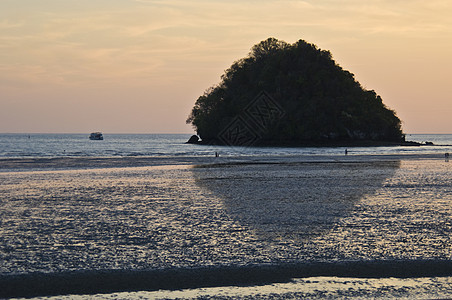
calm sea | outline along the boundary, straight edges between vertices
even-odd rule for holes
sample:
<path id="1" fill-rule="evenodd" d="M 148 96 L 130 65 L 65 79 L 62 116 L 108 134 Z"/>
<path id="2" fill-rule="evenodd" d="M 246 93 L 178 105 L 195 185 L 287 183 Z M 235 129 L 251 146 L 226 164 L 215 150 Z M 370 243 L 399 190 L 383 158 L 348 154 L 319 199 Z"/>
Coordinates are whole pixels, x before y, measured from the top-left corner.
<path id="1" fill-rule="evenodd" d="M 267 155 L 280 156 L 305 155 L 343 155 L 345 147 L 328 148 L 304 147 L 299 148 L 293 147 L 238 147 L 193 145 L 184 143 L 189 139 L 190 134 L 104 134 L 104 141 L 93 141 L 89 139 L 87 134 L 0 134 L 0 158 L 79 157 L 112 157 L 135 156 L 166 157 L 196 157 L 211 156 L 216 152 L 223 156 L 263 156 Z M 433 141 L 434 145 L 415 147 L 403 146 L 381 147 L 353 147 L 348 149 L 349 154 L 422 154 L 452 152 L 452 134 L 408 134 L 406 140 L 424 143 Z"/>
<path id="2" fill-rule="evenodd" d="M 131 299 L 154 298 L 158 296 L 127 293 L 121 296 L 115 292 L 192 288 L 212 286 L 269 284 L 265 293 L 259 285 L 256 292 L 269 294 L 262 299 L 274 299 L 275 283 L 301 278 L 295 292 L 286 297 L 293 299 L 356 298 L 447 298 L 452 292 L 452 248 L 451 163 L 444 159 L 444 152 L 452 152 L 452 135 L 408 135 L 408 141 L 433 142 L 434 146 L 398 147 L 356 147 L 348 149 L 350 155 L 344 156 L 344 148 L 277 148 L 206 146 L 185 144 L 191 134 L 105 134 L 103 141 L 90 141 L 87 134 L 0 134 L 0 298 L 64 295 L 70 300 L 78 293 L 81 299 L 98 297 Z M 318 287 L 300 291 L 307 283 L 324 282 L 328 279 L 310 280 L 310 276 L 331 276 L 328 291 L 319 291 Z M 216 299 L 221 291 L 216 291 L 210 296 L 194 299 Z M 409 282 L 399 282 L 393 277 L 410 278 Z M 347 277 L 348 284 L 339 283 L 342 279 L 335 276 Z M 221 153 L 219 160 L 213 156 L 215 152 Z M 284 297 L 288 290 L 276 292 Z M 241 297 L 231 296 L 222 299 L 235 299 Z"/>

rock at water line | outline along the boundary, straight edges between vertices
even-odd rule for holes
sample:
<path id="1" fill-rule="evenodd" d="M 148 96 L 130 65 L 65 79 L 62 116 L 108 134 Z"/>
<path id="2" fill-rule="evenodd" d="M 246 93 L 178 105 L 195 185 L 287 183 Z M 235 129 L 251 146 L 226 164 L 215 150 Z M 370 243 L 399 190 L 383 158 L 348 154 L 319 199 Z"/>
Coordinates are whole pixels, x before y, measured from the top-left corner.
<path id="1" fill-rule="evenodd" d="M 187 143 L 191 144 L 195 144 L 199 143 L 199 137 L 196 135 L 192 135 L 187 142 Z"/>

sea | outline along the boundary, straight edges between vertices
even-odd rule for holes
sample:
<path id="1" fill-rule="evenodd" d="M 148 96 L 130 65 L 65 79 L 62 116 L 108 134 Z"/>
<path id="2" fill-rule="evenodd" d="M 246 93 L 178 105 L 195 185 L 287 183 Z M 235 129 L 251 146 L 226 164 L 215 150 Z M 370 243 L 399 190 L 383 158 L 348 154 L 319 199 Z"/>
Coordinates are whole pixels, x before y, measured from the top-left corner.
<path id="1" fill-rule="evenodd" d="M 407 134 L 407 140 L 423 143 L 419 146 L 364 147 L 235 147 L 185 144 L 191 134 L 104 134 L 104 141 L 89 140 L 89 134 L 0 134 L 0 298 L 73 299 L 303 299 L 452 299 L 452 164 L 446 154 L 452 152 L 452 134 Z"/>
<path id="2" fill-rule="evenodd" d="M 150 157 L 203 157 L 210 156 L 216 152 L 223 156 L 231 157 L 238 156 L 286 156 L 309 155 L 343 155 L 345 147 L 245 147 L 213 146 L 186 144 L 191 135 L 187 134 L 104 134 L 104 141 L 93 141 L 88 139 L 89 134 L 0 134 L 0 158 L 37 158 L 60 157 L 125 157 L 129 156 Z M 452 134 L 406 134 L 406 140 L 425 144 L 420 146 L 360 147 L 354 147 L 347 149 L 349 154 L 375 155 L 384 154 L 427 154 L 452 152 Z M 429 141 L 434 145 L 424 145 Z"/>

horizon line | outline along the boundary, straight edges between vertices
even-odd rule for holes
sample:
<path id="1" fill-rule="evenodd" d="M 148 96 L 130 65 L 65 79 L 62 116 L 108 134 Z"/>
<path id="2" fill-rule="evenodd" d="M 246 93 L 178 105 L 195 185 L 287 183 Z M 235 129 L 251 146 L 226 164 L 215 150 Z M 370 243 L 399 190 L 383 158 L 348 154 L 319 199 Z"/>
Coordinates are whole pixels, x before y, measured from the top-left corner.
<path id="1" fill-rule="evenodd" d="M 198 135 L 194 132 L 140 132 L 109 132 L 95 131 L 91 131 L 89 132 L 0 132 L 0 134 L 22 134 L 26 135 L 37 134 L 89 134 L 93 132 L 100 132 L 103 134 L 134 134 L 138 135 L 143 134 L 141 135 L 152 134 L 162 134 L 169 135 L 173 134 L 176 135 L 187 134 Z M 406 135 L 451 135 L 452 133 L 452 132 L 448 133 L 432 133 L 417 132 L 413 133 L 403 133 Z"/>

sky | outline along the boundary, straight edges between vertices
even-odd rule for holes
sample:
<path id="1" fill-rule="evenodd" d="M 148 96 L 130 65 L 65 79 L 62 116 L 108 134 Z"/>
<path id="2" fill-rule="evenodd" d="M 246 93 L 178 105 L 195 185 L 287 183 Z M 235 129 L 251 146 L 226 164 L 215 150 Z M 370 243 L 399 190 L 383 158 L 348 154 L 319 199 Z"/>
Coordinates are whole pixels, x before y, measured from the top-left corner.
<path id="1" fill-rule="evenodd" d="M 0 133 L 82 133 L 96 131 L 107 133 L 194 133 L 192 127 L 184 123 L 197 98 L 211 86 L 220 82 L 220 77 L 233 62 L 248 55 L 252 46 L 270 37 L 292 43 L 302 39 L 332 53 L 334 59 L 343 68 L 351 72 L 364 88 L 377 91 L 387 106 L 397 112 L 405 133 L 452 133 L 452 97 L 450 92 L 452 64 L 452 0 L 308 0 L 304 1 L 286 0 L 189 0 L 0 0 Z"/>

